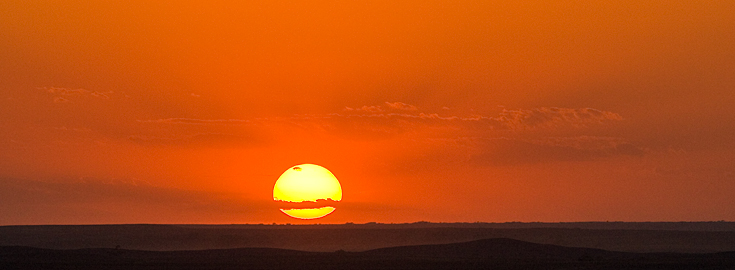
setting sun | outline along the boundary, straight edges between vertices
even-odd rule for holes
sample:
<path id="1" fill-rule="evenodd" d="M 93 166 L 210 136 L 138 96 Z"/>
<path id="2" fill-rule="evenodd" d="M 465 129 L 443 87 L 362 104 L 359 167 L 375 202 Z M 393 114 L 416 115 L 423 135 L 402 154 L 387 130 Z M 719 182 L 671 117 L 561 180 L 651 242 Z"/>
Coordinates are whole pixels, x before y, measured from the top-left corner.
<path id="1" fill-rule="evenodd" d="M 302 164 L 290 168 L 283 173 L 275 183 L 273 193 L 273 200 L 280 202 L 284 205 L 280 210 L 287 215 L 295 218 L 304 219 L 314 219 L 323 217 L 333 212 L 336 209 L 330 205 L 324 205 L 324 203 L 336 202 L 342 200 L 342 190 L 339 182 L 335 176 L 328 170 L 322 166 L 311 164 Z"/>

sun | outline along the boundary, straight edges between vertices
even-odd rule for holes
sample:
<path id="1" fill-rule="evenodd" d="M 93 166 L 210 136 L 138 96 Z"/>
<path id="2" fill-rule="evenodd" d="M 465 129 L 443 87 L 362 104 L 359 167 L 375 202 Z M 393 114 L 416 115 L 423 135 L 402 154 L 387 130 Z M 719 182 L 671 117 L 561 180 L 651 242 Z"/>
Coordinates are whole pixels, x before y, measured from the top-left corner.
<path id="1" fill-rule="evenodd" d="M 288 169 L 279 177 L 274 186 L 273 193 L 273 199 L 281 204 L 280 210 L 287 215 L 294 218 L 303 219 L 314 219 L 323 217 L 331 213 L 336 209 L 332 204 L 342 200 L 342 191 L 340 183 L 334 175 L 327 169 L 321 166 L 312 164 L 301 164 Z"/>

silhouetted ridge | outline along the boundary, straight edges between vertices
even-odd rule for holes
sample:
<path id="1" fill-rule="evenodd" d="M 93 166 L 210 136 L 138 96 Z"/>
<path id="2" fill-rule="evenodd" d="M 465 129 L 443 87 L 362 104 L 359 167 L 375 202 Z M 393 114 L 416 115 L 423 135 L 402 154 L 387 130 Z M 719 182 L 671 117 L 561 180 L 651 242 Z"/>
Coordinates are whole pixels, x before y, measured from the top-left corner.
<path id="1" fill-rule="evenodd" d="M 615 252 L 597 249 L 568 247 L 544 244 L 540 244 L 505 238 L 493 238 L 459 243 L 428 245 L 405 246 L 375 249 L 363 252 L 366 254 L 393 257 L 438 258 L 473 258 L 496 259 L 553 259 L 576 260 L 587 257 L 624 257 L 634 253 Z"/>
<path id="2" fill-rule="evenodd" d="M 735 252 L 727 252 L 702 254 L 652 253 L 636 253 L 614 252 L 596 249 L 563 247 L 554 245 L 539 244 L 504 238 L 494 238 L 461 243 L 394 247 L 377 249 L 361 252 L 311 252 L 270 248 L 246 248 L 179 251 L 148 251 L 111 248 L 99 248 L 64 250 L 47 249 L 18 246 L 0 246 L 0 269 L 72 269 L 76 270 L 97 269 L 318 269 L 506 269 L 735 269 Z"/>
<path id="3" fill-rule="evenodd" d="M 705 253 L 728 251 L 735 251 L 735 231 L 678 231 L 672 229 L 681 227 L 675 224 L 667 230 L 613 230 L 569 228 L 495 228 L 491 226 L 511 226 L 528 227 L 534 224 L 442 224 L 416 223 L 412 224 L 340 224 L 318 225 L 260 225 L 256 224 L 236 225 L 165 225 L 143 224 L 115 225 L 49 225 L 27 226 L 0 226 L 0 246 L 24 246 L 55 249 L 110 248 L 118 246 L 124 249 L 149 250 L 193 250 L 262 247 L 315 251 L 363 251 L 387 247 L 452 243 L 495 238 L 507 238 L 536 243 L 601 249 L 605 250 L 629 252 L 660 252 Z M 633 228 L 640 224 L 623 223 L 612 227 L 627 226 Z M 585 224 L 554 224 L 560 226 L 581 226 Z M 598 228 L 605 223 L 596 223 L 589 226 Z M 657 224 L 644 223 L 642 228 Z M 705 224 L 721 224 L 713 222 Z M 545 226 L 553 224 L 539 224 Z"/>

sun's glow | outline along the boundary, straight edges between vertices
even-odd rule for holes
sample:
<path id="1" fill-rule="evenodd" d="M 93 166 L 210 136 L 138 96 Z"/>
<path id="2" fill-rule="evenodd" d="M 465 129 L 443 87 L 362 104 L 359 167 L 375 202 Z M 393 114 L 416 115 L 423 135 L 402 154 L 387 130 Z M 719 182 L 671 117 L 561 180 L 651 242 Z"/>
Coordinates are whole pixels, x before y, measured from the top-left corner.
<path id="1" fill-rule="evenodd" d="M 328 170 L 322 166 L 311 164 L 301 164 L 290 168 L 283 173 L 275 183 L 273 193 L 273 200 L 281 202 L 294 203 L 295 207 L 291 208 L 281 208 L 280 210 L 287 215 L 295 218 L 304 219 L 313 219 L 323 217 L 331 213 L 336 209 L 332 206 L 314 207 L 298 207 L 298 203 L 307 202 L 332 201 L 334 202 L 342 200 L 342 191 L 340 183 L 334 175 Z"/>

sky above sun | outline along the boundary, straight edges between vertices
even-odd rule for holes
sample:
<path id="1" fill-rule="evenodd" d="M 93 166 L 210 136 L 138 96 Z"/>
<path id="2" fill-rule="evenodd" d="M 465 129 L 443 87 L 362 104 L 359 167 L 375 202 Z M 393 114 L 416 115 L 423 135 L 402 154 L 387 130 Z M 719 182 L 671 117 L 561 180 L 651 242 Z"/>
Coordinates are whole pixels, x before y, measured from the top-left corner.
<path id="1" fill-rule="evenodd" d="M 344 197 L 332 215 L 307 222 L 334 223 L 354 222 L 657 221 L 735 220 L 735 15 L 735 1 L 441 1 L 135 1 L 12 1 L 0 1 L 0 225 L 22 224 L 157 223 L 299 223 L 280 212 L 272 199 L 273 184 L 285 170 L 308 162 L 326 167 L 340 180 Z"/>

